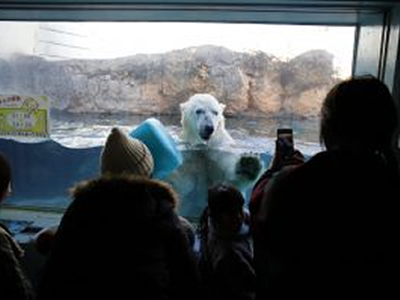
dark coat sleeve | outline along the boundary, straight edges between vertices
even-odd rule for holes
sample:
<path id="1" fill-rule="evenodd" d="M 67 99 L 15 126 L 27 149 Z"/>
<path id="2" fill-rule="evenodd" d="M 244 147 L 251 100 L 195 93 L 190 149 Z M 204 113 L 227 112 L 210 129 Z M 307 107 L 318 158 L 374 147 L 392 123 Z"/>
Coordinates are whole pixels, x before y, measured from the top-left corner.
<path id="1" fill-rule="evenodd" d="M 214 299 L 248 300 L 253 300 L 255 297 L 255 272 L 252 265 L 238 253 L 232 251 L 223 257 L 215 266 L 215 274 L 214 278 L 220 280 L 216 283 L 219 287 L 220 295 L 213 295 L 218 297 Z"/>
<path id="2" fill-rule="evenodd" d="M 3 228 L 0 228 L 0 295 L 0 299 L 5 300 L 9 299 L 12 300 L 20 300 L 33 299 L 33 292 L 32 287 L 30 283 L 25 275 L 23 270 L 20 264 L 19 257 L 16 256 L 14 242 L 8 234 L 4 232 Z"/>

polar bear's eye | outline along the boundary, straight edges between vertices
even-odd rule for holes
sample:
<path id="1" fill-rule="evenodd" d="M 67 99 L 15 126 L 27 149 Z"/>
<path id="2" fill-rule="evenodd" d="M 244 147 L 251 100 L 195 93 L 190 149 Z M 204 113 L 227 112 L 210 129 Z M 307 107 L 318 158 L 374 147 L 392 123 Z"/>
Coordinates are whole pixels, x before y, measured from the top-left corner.
<path id="1" fill-rule="evenodd" d="M 212 112 L 216 117 L 218 115 L 218 111 L 214 110 Z"/>
<path id="2" fill-rule="evenodd" d="M 205 111 L 202 109 L 196 109 L 195 112 L 197 115 L 204 114 Z"/>

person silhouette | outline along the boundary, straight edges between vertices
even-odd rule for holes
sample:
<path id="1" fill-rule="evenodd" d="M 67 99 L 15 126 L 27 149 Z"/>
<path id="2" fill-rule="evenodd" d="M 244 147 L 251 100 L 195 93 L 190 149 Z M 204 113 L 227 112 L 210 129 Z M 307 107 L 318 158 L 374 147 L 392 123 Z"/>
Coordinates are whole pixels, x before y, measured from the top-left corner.
<path id="1" fill-rule="evenodd" d="M 26 275 L 21 262 L 24 252 L 5 224 L 0 224 L 0 299 L 5 300 L 21 300 L 34 299 L 35 296 L 32 284 Z M 11 167 L 6 157 L 0 152 L 0 204 L 4 201 L 11 192 Z"/>
<path id="2" fill-rule="evenodd" d="M 398 285 L 394 272 L 398 269 L 398 249 L 396 238 L 399 226 L 398 207 L 400 183 L 399 166 L 396 154 L 398 119 L 395 103 L 387 86 L 379 80 L 371 76 L 361 76 L 342 81 L 330 90 L 323 102 L 321 111 L 320 138 L 325 149 L 312 157 L 306 162 L 289 171 L 276 174 L 266 185 L 256 220 L 259 232 L 255 246 L 255 259 L 257 263 L 257 299 L 287 299 L 292 296 L 323 299 L 328 297 L 343 296 L 360 298 L 378 296 L 383 299 L 395 292 Z"/>
<path id="3" fill-rule="evenodd" d="M 199 277 L 195 256 L 184 227 L 176 212 L 178 197 L 172 188 L 165 183 L 151 178 L 154 165 L 151 153 L 145 144 L 139 140 L 128 136 L 118 128 L 113 128 L 107 140 L 100 157 L 101 176 L 96 178 L 78 183 L 71 191 L 73 200 L 63 216 L 52 243 L 39 285 L 37 296 L 38 300 L 55 300 L 79 298 L 98 299 L 102 297 L 113 298 L 140 297 L 140 299 L 186 299 L 190 296 L 196 298 L 199 286 Z"/>
<path id="4" fill-rule="evenodd" d="M 204 299 L 211 299 L 253 300 L 255 296 L 255 273 L 253 263 L 253 252 L 251 236 L 250 237 L 248 222 L 248 216 L 244 207 L 245 200 L 240 190 L 229 184 L 219 183 L 208 188 L 208 204 L 201 216 L 199 226 L 199 236 L 201 241 L 199 259 L 199 268 L 201 273 L 203 285 Z"/>

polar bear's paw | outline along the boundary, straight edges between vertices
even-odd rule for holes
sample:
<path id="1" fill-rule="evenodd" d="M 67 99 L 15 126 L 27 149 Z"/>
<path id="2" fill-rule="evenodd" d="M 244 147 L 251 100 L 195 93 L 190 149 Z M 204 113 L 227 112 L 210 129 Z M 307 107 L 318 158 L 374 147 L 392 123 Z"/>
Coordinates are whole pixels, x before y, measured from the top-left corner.
<path id="1" fill-rule="evenodd" d="M 240 158 L 237 162 L 235 168 L 235 172 L 237 176 L 242 178 L 244 180 L 254 181 L 259 175 L 262 169 L 263 165 L 261 159 L 258 155 L 251 153 L 244 153 L 246 154 L 242 154 Z"/>

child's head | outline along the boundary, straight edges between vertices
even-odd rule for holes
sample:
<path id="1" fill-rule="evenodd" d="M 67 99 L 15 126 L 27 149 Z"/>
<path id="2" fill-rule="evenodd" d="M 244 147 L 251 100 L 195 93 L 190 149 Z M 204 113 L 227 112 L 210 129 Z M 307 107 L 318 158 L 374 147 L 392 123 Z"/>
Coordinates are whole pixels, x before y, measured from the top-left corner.
<path id="1" fill-rule="evenodd" d="M 245 201 L 243 196 L 239 190 L 232 186 L 225 184 L 218 184 L 208 189 L 208 210 L 210 221 L 214 228 L 230 232 L 235 232 L 239 231 L 245 218 L 244 209 L 244 205 Z"/>

